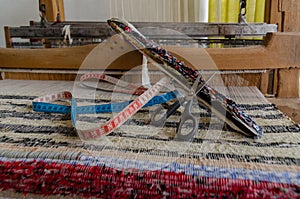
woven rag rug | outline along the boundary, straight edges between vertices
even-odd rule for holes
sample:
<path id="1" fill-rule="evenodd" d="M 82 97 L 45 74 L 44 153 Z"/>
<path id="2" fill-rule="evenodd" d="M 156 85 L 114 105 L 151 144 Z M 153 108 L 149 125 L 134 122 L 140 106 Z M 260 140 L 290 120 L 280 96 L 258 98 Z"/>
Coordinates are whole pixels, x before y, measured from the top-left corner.
<path id="1" fill-rule="evenodd" d="M 68 90 L 72 91 L 74 83 L 59 81 L 37 81 L 3 80 L 0 84 L 0 196 L 9 198 L 70 197 L 115 198 L 300 198 L 300 127 L 278 110 L 273 104 L 269 103 L 257 89 L 252 87 L 234 87 L 228 88 L 230 95 L 264 130 L 264 135 L 259 139 L 248 138 L 230 129 L 214 116 L 204 109 L 199 110 L 199 130 L 192 142 L 179 142 L 173 141 L 176 126 L 180 118 L 180 110 L 169 118 L 163 127 L 156 127 L 149 125 L 149 109 L 140 110 L 134 117 L 108 136 L 92 141 L 84 141 L 80 139 L 72 125 L 70 115 L 33 112 L 31 103 L 35 97 L 59 91 Z M 112 114 L 82 115 L 76 119 L 81 126 L 89 125 L 94 126 L 111 118 Z M 101 104 L 109 102 L 109 94 L 101 94 L 95 96 Z"/>

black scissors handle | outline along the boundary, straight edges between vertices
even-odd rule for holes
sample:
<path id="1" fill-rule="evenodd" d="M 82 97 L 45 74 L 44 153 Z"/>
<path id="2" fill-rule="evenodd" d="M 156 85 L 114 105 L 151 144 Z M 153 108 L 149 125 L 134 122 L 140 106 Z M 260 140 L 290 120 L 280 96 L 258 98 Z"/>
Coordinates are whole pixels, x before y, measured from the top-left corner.
<path id="1" fill-rule="evenodd" d="M 196 133 L 197 133 L 199 124 L 198 122 L 198 118 L 192 114 L 193 98 L 191 98 L 186 104 L 178 127 L 177 128 L 176 135 L 174 140 L 177 141 L 191 141 Z"/>
<path id="2" fill-rule="evenodd" d="M 164 125 L 166 121 L 171 115 L 175 113 L 175 112 L 181 105 L 184 101 L 184 98 L 178 98 L 173 104 L 169 106 L 166 112 L 163 112 L 166 110 L 161 107 L 157 108 L 153 113 L 152 115 L 151 122 L 152 125 L 157 127 L 162 126 Z"/>

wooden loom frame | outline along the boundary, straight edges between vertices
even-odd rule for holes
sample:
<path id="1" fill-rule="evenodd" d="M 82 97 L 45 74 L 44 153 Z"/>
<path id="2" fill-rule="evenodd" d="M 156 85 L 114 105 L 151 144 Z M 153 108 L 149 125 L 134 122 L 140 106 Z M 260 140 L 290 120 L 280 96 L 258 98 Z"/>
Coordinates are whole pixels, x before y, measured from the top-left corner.
<path id="1" fill-rule="evenodd" d="M 275 69 L 278 74 L 277 79 L 273 80 L 272 84 L 279 97 L 299 97 L 299 79 L 300 57 L 300 33 L 271 33 L 264 38 L 265 44 L 261 46 L 226 49 L 207 49 L 167 46 L 166 48 L 188 64 L 200 70 L 215 70 L 217 66 L 217 70 L 260 70 L 262 69 L 271 70 Z M 120 54 L 116 60 L 116 56 L 111 57 L 112 51 L 107 49 L 111 44 L 108 42 L 97 45 L 88 45 L 79 47 L 63 48 L 35 49 L 20 49 L 0 48 L 0 67 L 6 69 L 33 69 L 78 70 L 86 57 L 96 46 L 102 54 L 100 58 L 105 58 L 106 62 L 102 60 L 103 65 L 94 65 L 85 66 L 86 69 L 99 69 L 120 70 L 120 65 L 122 70 L 128 70 L 142 63 L 142 56 L 136 51 L 130 51 L 126 54 L 121 50 L 113 50 L 114 55 Z M 269 82 L 268 79 L 268 73 L 266 73 L 260 88 L 263 93 L 267 92 Z M 124 46 L 126 43 L 118 43 Z M 6 78 L 10 78 L 8 72 Z M 112 39 L 112 43 L 116 39 Z"/>

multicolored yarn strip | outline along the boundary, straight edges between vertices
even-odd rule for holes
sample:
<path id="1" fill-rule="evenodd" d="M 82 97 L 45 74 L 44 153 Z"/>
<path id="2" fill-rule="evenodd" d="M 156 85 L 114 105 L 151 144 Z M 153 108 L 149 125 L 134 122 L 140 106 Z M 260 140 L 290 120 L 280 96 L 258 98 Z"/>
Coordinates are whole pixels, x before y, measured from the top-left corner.
<path id="1" fill-rule="evenodd" d="M 45 196 L 54 194 L 61 195 L 77 195 L 85 197 L 116 198 L 159 198 L 163 197 L 170 198 L 249 198 L 272 198 L 276 196 L 276 198 L 295 198 L 299 196 L 300 186 L 281 183 L 273 183 L 265 181 L 256 181 L 240 179 L 216 178 L 188 175 L 183 172 L 151 171 L 141 171 L 134 169 L 124 170 L 119 170 L 104 166 L 92 166 L 57 163 L 49 163 L 42 161 L 30 161 L 26 162 L 22 161 L 0 161 L 0 176 L 1 180 L 0 185 L 2 190 L 12 189 L 18 192 L 41 194 Z"/>

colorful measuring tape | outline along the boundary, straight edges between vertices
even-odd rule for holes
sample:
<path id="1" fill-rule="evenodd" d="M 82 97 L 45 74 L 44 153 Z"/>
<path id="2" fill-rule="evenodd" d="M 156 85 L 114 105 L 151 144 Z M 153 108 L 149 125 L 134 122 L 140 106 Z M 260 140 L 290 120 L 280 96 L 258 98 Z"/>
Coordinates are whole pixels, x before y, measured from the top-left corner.
<path id="1" fill-rule="evenodd" d="M 89 87 L 96 88 L 93 86 L 91 86 L 86 83 L 86 80 L 91 79 L 95 79 L 108 82 L 112 85 L 114 86 L 112 87 L 114 88 L 105 86 L 97 87 L 97 89 L 106 91 L 110 91 L 123 93 L 127 93 L 136 95 L 140 95 L 147 90 L 147 88 L 141 87 L 136 85 L 111 76 L 109 76 L 103 73 L 87 73 L 89 74 L 84 74 L 80 79 L 81 84 L 87 87 Z"/>
<path id="2" fill-rule="evenodd" d="M 104 135 L 107 135 L 120 126 L 136 113 L 136 112 L 142 108 L 159 104 L 165 103 L 172 99 L 176 98 L 178 94 L 175 90 L 161 95 L 157 95 L 164 86 L 171 80 L 167 77 L 162 78 L 161 80 L 154 85 L 148 89 L 134 85 L 124 81 L 119 80 L 113 77 L 108 76 L 104 74 L 86 74 L 81 77 L 81 82 L 91 78 L 98 79 L 106 81 L 117 84 L 122 83 L 130 88 L 135 89 L 139 89 L 138 93 L 144 90 L 142 94 L 134 100 L 122 102 L 108 104 L 104 104 L 92 106 L 78 106 L 75 99 L 70 91 L 65 91 L 54 94 L 44 96 L 34 99 L 32 103 L 33 110 L 39 112 L 56 113 L 67 114 L 71 114 L 72 124 L 76 128 L 76 116 L 79 114 L 90 114 L 101 113 L 118 112 L 118 114 L 114 117 L 102 125 L 96 128 L 87 130 L 83 130 L 77 129 L 77 131 L 80 137 L 86 140 L 99 138 Z M 71 105 L 64 105 L 51 103 L 61 99 L 71 99 Z M 124 91 L 127 93 L 128 90 Z"/>

